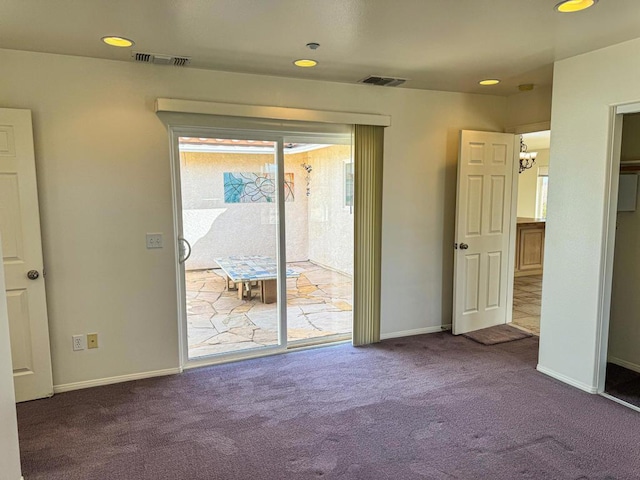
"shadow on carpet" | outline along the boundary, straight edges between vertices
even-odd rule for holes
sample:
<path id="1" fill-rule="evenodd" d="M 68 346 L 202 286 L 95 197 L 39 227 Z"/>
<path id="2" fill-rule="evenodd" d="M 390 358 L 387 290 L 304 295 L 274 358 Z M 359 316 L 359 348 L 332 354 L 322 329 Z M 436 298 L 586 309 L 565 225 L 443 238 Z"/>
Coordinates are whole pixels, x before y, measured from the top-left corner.
<path id="1" fill-rule="evenodd" d="M 532 337 L 533 335 L 520 329 L 507 325 L 499 325 L 463 334 L 463 336 L 483 345 L 494 345 Z"/>
<path id="2" fill-rule="evenodd" d="M 614 364 L 608 363 L 607 366 L 605 392 L 612 396 L 624 401 L 635 406 L 640 407 L 640 373 L 630 370 Z"/>

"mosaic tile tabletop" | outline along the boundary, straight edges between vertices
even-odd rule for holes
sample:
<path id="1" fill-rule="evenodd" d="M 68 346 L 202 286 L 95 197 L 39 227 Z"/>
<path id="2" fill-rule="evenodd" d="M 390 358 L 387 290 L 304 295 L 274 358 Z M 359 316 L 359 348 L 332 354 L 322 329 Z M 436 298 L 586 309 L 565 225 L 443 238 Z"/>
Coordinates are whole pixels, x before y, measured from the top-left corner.
<path id="1" fill-rule="evenodd" d="M 276 261 L 270 257 L 257 255 L 251 256 L 234 256 L 222 258 L 218 258 L 215 260 L 233 282 L 276 279 L 277 277 L 277 268 Z M 292 269 L 286 269 L 286 276 L 292 278 L 299 277 L 300 273 Z"/>

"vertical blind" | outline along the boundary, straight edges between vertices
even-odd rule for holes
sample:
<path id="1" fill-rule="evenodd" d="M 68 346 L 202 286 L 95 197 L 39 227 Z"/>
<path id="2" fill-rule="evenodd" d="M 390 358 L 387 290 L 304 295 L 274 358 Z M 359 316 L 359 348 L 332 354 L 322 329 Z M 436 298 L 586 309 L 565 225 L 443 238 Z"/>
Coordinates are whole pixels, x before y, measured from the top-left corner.
<path id="1" fill-rule="evenodd" d="M 380 336 L 381 252 L 382 212 L 382 193 L 384 126 L 354 125 L 354 148 L 355 178 L 354 272 L 353 345 L 362 345 L 379 342 Z"/>

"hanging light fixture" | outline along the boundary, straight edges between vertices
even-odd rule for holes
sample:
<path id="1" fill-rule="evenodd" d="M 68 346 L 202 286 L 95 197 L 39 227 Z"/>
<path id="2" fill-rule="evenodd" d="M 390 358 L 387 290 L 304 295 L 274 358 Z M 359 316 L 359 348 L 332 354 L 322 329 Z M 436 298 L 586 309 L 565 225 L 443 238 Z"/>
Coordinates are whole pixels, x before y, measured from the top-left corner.
<path id="1" fill-rule="evenodd" d="M 519 169 L 519 173 L 521 173 L 528 169 L 532 168 L 535 162 L 537 156 L 537 152 L 528 152 L 528 146 L 523 142 L 523 137 L 521 134 L 520 138 Z"/>

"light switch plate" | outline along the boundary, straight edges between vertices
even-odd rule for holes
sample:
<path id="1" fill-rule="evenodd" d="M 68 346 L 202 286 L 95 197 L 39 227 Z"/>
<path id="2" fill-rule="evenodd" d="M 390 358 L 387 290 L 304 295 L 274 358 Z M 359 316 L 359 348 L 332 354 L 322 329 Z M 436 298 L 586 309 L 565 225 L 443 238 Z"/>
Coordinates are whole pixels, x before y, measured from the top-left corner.
<path id="1" fill-rule="evenodd" d="M 147 249 L 163 248 L 163 238 L 162 233 L 146 233 L 146 245 Z"/>

